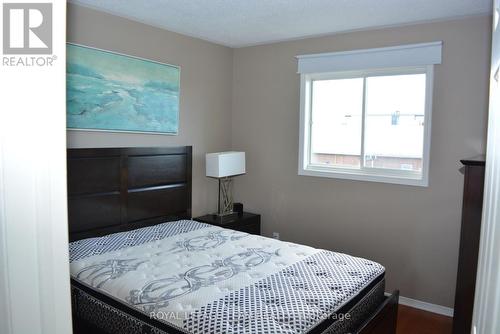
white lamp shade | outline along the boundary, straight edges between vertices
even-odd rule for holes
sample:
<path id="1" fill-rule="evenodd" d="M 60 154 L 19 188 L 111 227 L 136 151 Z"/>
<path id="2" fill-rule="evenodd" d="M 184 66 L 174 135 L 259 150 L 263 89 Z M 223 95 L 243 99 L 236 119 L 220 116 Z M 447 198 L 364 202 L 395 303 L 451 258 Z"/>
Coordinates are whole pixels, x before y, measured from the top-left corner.
<path id="1" fill-rule="evenodd" d="M 210 153 L 206 154 L 206 176 L 210 177 L 219 178 L 245 174 L 246 170 L 245 165 L 245 152 L 226 152 Z"/>

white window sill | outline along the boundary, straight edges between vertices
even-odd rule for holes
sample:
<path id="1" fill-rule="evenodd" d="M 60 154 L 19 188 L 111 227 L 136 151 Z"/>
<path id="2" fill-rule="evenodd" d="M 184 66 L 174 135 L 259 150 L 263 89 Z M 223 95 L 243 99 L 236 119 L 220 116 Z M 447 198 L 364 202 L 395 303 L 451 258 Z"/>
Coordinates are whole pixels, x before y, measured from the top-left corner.
<path id="1" fill-rule="evenodd" d="M 349 169 L 342 169 L 316 168 L 310 166 L 307 168 L 299 168 L 298 174 L 304 176 L 309 176 L 342 179 L 350 180 L 374 182 L 394 184 L 415 186 L 424 187 L 428 187 L 428 180 L 424 178 L 421 174 L 408 174 L 398 171 L 394 171 L 395 173 L 391 175 L 391 171 L 387 171 L 387 174 L 375 173 L 368 173 L 363 170 Z"/>

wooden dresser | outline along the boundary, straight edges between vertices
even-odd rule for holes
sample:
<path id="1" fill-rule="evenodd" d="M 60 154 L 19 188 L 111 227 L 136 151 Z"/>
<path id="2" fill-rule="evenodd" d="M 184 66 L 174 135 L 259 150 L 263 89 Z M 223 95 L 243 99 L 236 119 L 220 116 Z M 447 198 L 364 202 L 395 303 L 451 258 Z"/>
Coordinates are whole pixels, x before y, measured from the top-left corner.
<path id="1" fill-rule="evenodd" d="M 453 334 L 470 334 L 472 320 L 478 256 L 480 237 L 483 196 L 485 165 L 484 155 L 473 159 L 461 160 L 461 162 L 464 166 L 464 186 L 461 230 L 459 255 L 457 279 L 454 308 Z"/>

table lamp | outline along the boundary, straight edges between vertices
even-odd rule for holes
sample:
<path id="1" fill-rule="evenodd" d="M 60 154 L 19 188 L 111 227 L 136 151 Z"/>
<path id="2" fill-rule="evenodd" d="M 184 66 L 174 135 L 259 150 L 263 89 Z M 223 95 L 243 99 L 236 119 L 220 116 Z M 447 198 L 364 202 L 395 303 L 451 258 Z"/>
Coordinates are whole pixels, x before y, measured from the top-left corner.
<path id="1" fill-rule="evenodd" d="M 245 174 L 246 171 L 245 166 L 245 152 L 238 152 L 231 151 L 225 152 L 210 153 L 206 154 L 206 176 L 209 177 L 218 179 L 219 186 L 218 203 L 218 208 L 217 215 L 220 217 L 228 216 L 233 214 L 233 205 L 232 182 L 234 176 Z"/>

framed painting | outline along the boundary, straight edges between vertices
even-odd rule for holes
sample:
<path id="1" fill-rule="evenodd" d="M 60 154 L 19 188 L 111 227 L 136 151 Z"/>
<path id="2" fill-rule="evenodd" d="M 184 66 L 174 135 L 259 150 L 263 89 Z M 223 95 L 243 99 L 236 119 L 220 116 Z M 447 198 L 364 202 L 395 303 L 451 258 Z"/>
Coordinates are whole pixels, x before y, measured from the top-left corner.
<path id="1" fill-rule="evenodd" d="M 67 44 L 67 128 L 73 130 L 155 133 L 166 134 L 178 134 L 179 124 L 180 67 L 74 44 Z"/>

